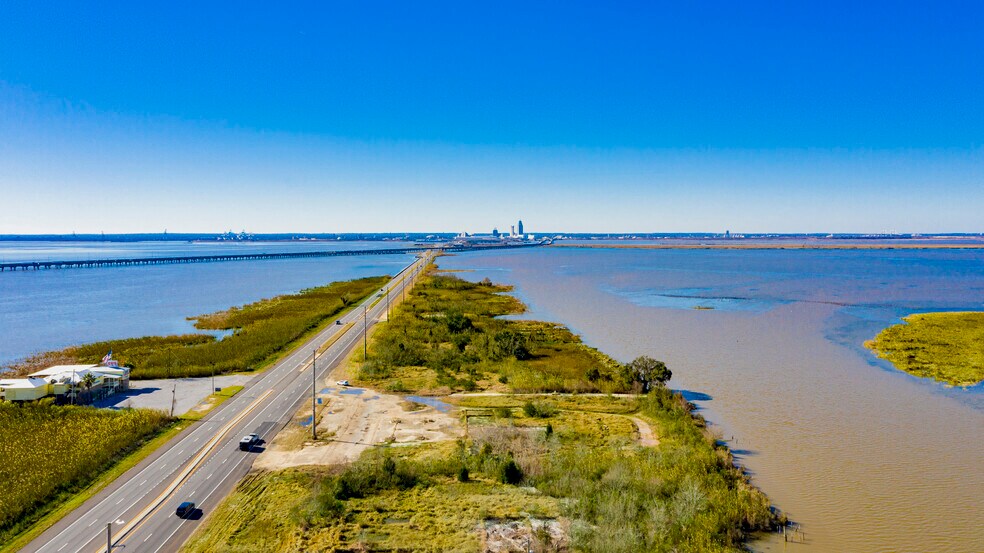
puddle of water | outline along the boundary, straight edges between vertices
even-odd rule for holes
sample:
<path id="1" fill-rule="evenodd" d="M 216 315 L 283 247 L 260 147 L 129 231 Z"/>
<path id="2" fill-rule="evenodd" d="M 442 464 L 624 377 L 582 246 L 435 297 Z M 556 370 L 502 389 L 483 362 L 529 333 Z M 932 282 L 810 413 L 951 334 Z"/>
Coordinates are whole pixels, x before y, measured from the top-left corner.
<path id="1" fill-rule="evenodd" d="M 440 412 L 445 413 L 449 412 L 452 406 L 445 402 L 435 398 L 409 395 L 404 399 L 417 403 L 427 405 L 436 409 Z"/>
<path id="2" fill-rule="evenodd" d="M 361 395 L 366 390 L 358 388 L 344 388 L 340 390 L 339 389 L 339 393 L 345 395 Z"/>
<path id="3" fill-rule="evenodd" d="M 303 420 L 298 423 L 301 426 L 306 427 L 311 425 L 313 420 L 313 416 L 308 416 Z"/>

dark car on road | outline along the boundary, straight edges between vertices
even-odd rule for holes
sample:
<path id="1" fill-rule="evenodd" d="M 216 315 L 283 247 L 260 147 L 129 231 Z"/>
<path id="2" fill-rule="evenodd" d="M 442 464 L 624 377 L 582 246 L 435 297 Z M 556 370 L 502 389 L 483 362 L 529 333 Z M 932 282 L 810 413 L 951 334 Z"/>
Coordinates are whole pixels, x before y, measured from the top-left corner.
<path id="1" fill-rule="evenodd" d="M 248 451 L 261 442 L 260 438 L 257 434 L 253 433 L 246 436 L 241 439 L 239 443 L 239 449 L 244 451 Z"/>
<path id="2" fill-rule="evenodd" d="M 184 518 L 188 516 L 194 512 L 195 508 L 195 503 L 186 501 L 181 503 L 176 510 L 176 515 L 180 518 Z"/>

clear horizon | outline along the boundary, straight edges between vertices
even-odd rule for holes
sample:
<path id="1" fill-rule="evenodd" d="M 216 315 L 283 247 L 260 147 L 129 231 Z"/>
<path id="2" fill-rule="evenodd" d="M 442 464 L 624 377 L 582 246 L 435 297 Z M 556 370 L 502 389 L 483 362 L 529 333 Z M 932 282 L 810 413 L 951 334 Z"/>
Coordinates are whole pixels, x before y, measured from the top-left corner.
<path id="1" fill-rule="evenodd" d="M 807 233 L 980 233 L 984 199 L 984 109 L 979 100 L 984 84 L 983 8 L 970 2 L 933 5 L 790 5 L 765 3 L 662 6 L 568 4 L 469 6 L 379 4 L 372 9 L 301 4 L 289 10 L 248 3 L 236 11 L 179 3 L 161 9 L 125 4 L 95 7 L 11 5 L 0 10 L 0 234 L 219 232 L 229 229 L 261 233 L 486 232 L 523 218 L 529 232 L 668 232 Z"/>

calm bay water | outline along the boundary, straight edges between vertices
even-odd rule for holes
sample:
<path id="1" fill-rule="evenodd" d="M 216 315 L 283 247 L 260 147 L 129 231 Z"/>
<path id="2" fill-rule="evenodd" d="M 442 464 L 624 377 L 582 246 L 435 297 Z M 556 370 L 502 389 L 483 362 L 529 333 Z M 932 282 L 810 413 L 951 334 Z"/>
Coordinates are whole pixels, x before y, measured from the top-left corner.
<path id="1" fill-rule="evenodd" d="M 504 254 L 484 251 L 440 259 L 442 268 L 470 270 L 461 276 L 510 283 L 532 311 L 526 316 L 566 323 L 589 343 L 623 361 L 645 354 L 665 360 L 674 372 L 672 387 L 684 390 L 721 433 L 761 488 L 806 531 L 807 545 L 795 545 L 767 539 L 753 545 L 760 551 L 940 551 L 978 553 L 984 550 L 984 387 L 953 389 L 899 372 L 864 349 L 862 343 L 907 313 L 938 310 L 984 310 L 984 253 L 980 250 L 746 250 L 634 250 L 541 248 Z"/>
<path id="2" fill-rule="evenodd" d="M 413 255 L 367 256 L 278 260 L 6 272 L 0 274 L 0 366 L 36 352 L 57 349 L 74 344 L 115 338 L 197 332 L 186 317 L 211 312 L 273 296 L 341 280 L 396 273 L 412 261 Z M 207 243 L 159 242 L 124 243 L 0 242 L 0 256 L 5 262 L 47 259 L 91 259 L 113 257 L 144 257 L 348 249 L 378 249 L 407 245 L 399 242 L 306 242 L 272 243 L 253 242 Z"/>

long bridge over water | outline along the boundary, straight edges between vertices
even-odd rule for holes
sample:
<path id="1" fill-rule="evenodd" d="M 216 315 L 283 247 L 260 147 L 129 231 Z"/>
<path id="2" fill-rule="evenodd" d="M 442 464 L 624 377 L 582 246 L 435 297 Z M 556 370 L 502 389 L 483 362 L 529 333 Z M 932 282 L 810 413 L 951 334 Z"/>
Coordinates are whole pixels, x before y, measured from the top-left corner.
<path id="1" fill-rule="evenodd" d="M 114 258 L 100 259 L 32 261 L 0 263 L 0 272 L 6 271 L 79 268 L 190 263 L 279 259 L 374 255 L 386 255 L 418 253 L 430 250 L 440 250 L 446 252 L 510 249 L 542 245 L 539 243 L 506 246 L 419 246 L 399 248 L 313 251 L 297 252 L 251 253 L 215 255 Z"/>

